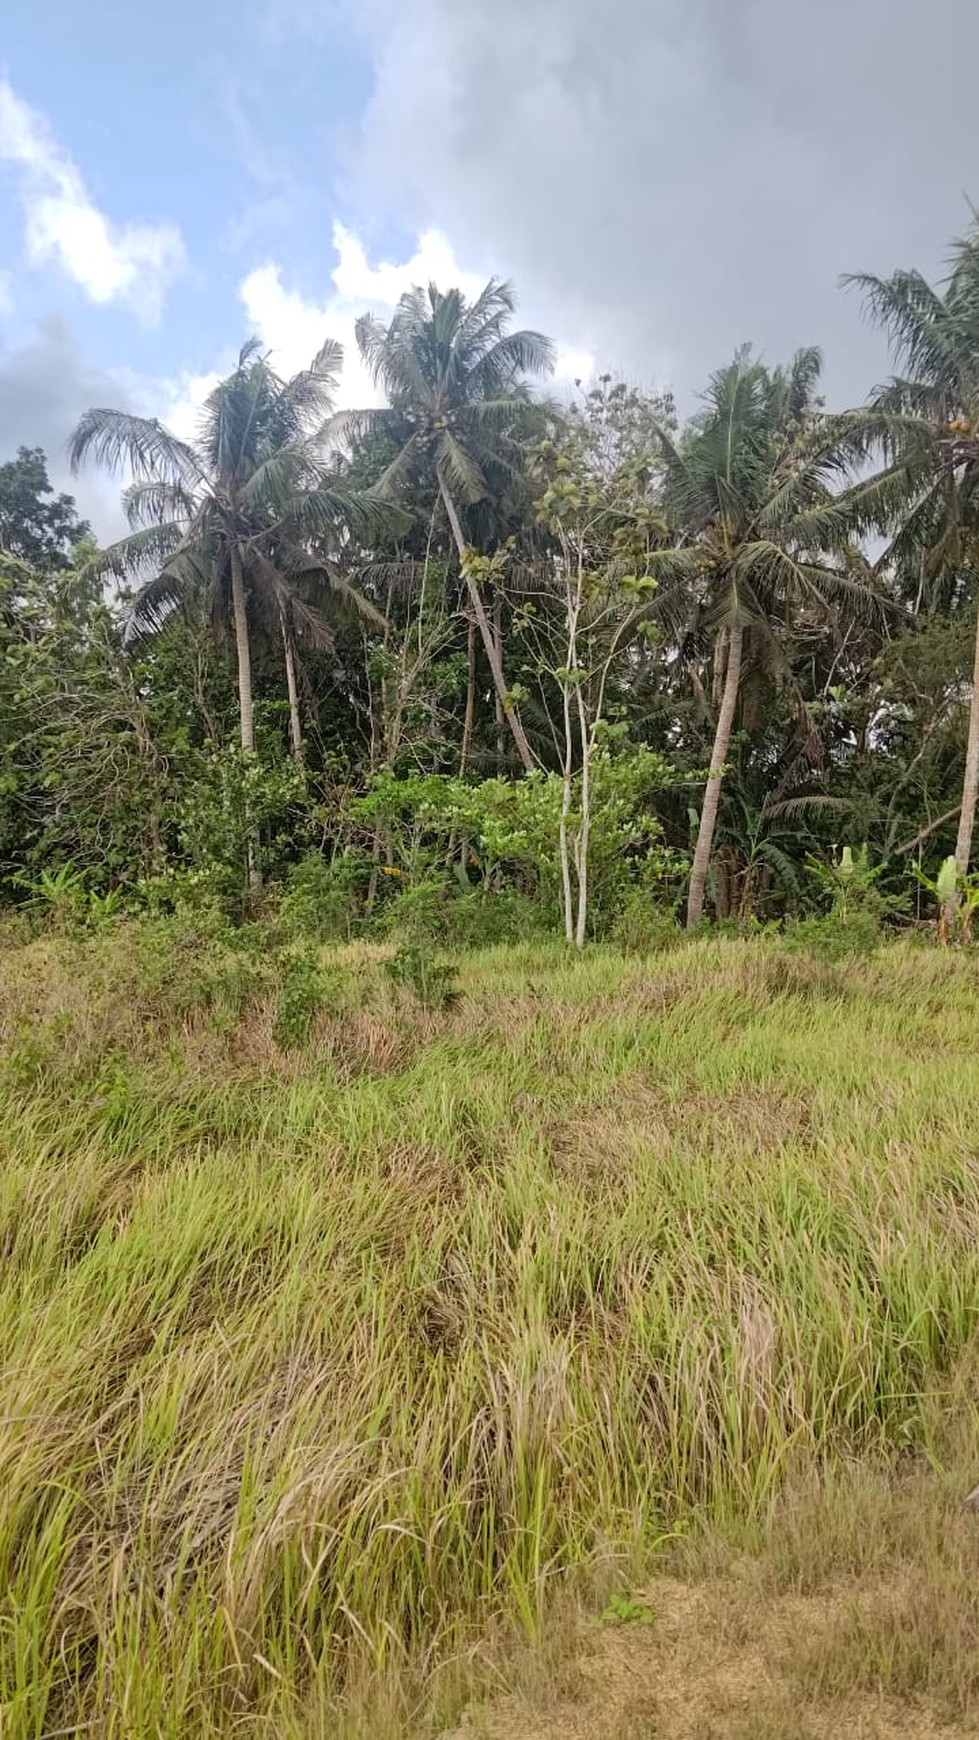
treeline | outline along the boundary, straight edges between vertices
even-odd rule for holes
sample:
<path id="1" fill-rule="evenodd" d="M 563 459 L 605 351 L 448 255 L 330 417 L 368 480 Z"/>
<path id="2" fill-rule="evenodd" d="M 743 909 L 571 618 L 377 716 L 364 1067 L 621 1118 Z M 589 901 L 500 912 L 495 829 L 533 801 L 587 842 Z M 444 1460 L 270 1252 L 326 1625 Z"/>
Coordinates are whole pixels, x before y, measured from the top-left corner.
<path id="1" fill-rule="evenodd" d="M 775 368 L 742 351 L 707 383 L 697 414 L 681 428 L 671 399 L 604 377 L 565 407 L 545 396 L 553 349 L 543 335 L 514 329 L 511 291 L 492 281 L 475 302 L 432 288 L 405 296 L 388 327 L 365 316 L 356 339 L 385 394 L 386 409 L 334 415 L 341 350 L 329 340 L 306 372 L 284 381 L 254 343 L 204 404 L 195 441 L 181 442 L 158 423 L 106 408 L 87 411 L 71 439 L 72 463 L 113 467 L 124 477 L 129 536 L 100 551 L 70 498 L 50 490 L 44 454 L 25 448 L 0 469 L 0 874 L 3 898 L 100 914 L 131 906 L 213 905 L 238 923 L 285 890 L 321 934 L 416 923 L 441 936 L 488 938 L 558 927 L 576 944 L 601 934 L 640 939 L 668 921 L 807 922 L 820 913 L 935 917 L 966 926 L 975 898 L 968 874 L 979 767 L 979 682 L 975 682 L 979 480 L 979 232 L 957 244 L 949 280 L 935 289 L 914 271 L 856 282 L 892 347 L 895 374 L 859 408 L 827 410 L 814 348 Z"/>

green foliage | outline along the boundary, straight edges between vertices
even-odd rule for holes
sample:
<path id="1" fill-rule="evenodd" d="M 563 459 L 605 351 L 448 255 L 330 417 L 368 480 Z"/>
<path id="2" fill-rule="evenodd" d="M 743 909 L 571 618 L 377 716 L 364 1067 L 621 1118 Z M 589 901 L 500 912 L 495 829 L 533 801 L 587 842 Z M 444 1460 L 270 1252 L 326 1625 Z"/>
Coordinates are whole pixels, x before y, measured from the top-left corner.
<path id="1" fill-rule="evenodd" d="M 221 1025 L 234 1024 L 264 985 L 266 963 L 254 937 L 232 924 L 219 901 L 205 894 L 199 884 L 192 884 L 192 899 L 179 900 L 175 910 L 163 910 L 140 924 L 133 940 L 133 973 L 143 996 L 148 997 L 155 1012 L 164 1020 L 206 1013 Z"/>
<path id="2" fill-rule="evenodd" d="M 868 845 L 864 844 L 855 850 L 850 845 L 843 846 L 838 857 L 827 863 L 810 855 L 806 858 L 805 867 L 829 900 L 831 915 L 844 921 L 858 913 L 868 913 L 879 919 L 889 904 L 876 886 L 886 866 L 871 864 Z"/>
<path id="3" fill-rule="evenodd" d="M 610 940 L 628 953 L 643 956 L 655 955 L 678 946 L 683 942 L 684 932 L 679 928 L 676 912 L 655 904 L 648 889 L 638 886 L 627 894 L 619 907 L 610 930 Z"/>
<path id="4" fill-rule="evenodd" d="M 300 1047 L 308 1042 L 316 1016 L 329 1000 L 333 987 L 331 978 L 324 972 L 316 948 L 306 947 L 289 951 L 281 957 L 282 975 L 277 1001 L 274 1028 L 275 1041 L 284 1049 Z"/>
<path id="5" fill-rule="evenodd" d="M 279 921 L 287 936 L 314 942 L 349 938 L 355 930 L 360 913 L 359 891 L 366 885 L 369 866 L 358 852 L 349 849 L 329 860 L 320 851 L 310 851 L 287 869 L 285 891 L 278 909 Z"/>
<path id="6" fill-rule="evenodd" d="M 410 991 L 420 1005 L 428 1011 L 444 1011 L 453 1007 L 458 1001 L 461 994 L 457 984 L 457 971 L 454 965 L 439 959 L 429 943 L 420 934 L 408 934 L 401 941 L 393 954 L 385 963 L 385 972 L 397 987 Z"/>
<path id="7" fill-rule="evenodd" d="M 621 1593 L 615 1593 L 598 1617 L 598 1624 L 603 1625 L 652 1625 L 654 1617 L 652 1610 L 646 1605 L 635 1598 Z"/>
<path id="8" fill-rule="evenodd" d="M 49 481 L 45 456 L 41 449 L 21 446 L 15 458 L 0 465 L 0 550 L 43 573 L 70 568 L 77 547 L 90 538 L 91 528 L 76 514 L 74 498 L 67 494 L 56 494 Z"/>
<path id="9" fill-rule="evenodd" d="M 249 857 L 255 841 L 263 869 L 281 868 L 291 843 L 301 836 L 307 789 L 303 770 L 291 761 L 263 762 L 234 748 L 211 751 L 201 758 L 196 781 L 186 793 L 176 818 L 180 846 L 187 871 L 184 882 L 197 885 L 206 895 L 218 897 L 230 911 L 241 915 L 247 903 Z"/>
<path id="10" fill-rule="evenodd" d="M 808 953 L 819 959 L 832 962 L 871 954 L 882 941 L 881 926 L 884 918 L 900 910 L 903 904 L 901 896 L 889 896 L 881 891 L 879 883 L 886 866 L 872 864 L 867 844 L 855 849 L 847 845 L 828 862 L 807 855 L 805 866 L 830 908 L 822 916 L 792 919 L 785 927 L 785 941 L 790 948 Z"/>
<path id="11" fill-rule="evenodd" d="M 43 869 L 35 879 L 20 873 L 10 878 L 11 884 L 28 894 L 33 909 L 41 915 L 63 925 L 80 922 L 86 906 L 85 878 L 70 859 L 56 869 Z"/>
<path id="12" fill-rule="evenodd" d="M 879 947 L 882 940 L 879 919 L 872 911 L 857 908 L 844 912 L 831 912 L 822 916 L 790 920 L 784 928 L 785 946 L 794 951 L 807 954 L 818 960 L 833 964 L 854 957 L 868 957 Z"/>
<path id="13" fill-rule="evenodd" d="M 341 354 L 329 341 L 307 371 L 283 381 L 253 342 L 208 399 L 191 442 L 129 412 L 88 411 L 74 433 L 72 458 L 125 468 L 131 536 L 105 552 L 91 546 L 70 498 L 52 492 L 43 455 L 26 447 L 0 469 L 0 888 L 29 920 L 82 930 L 119 923 L 129 909 L 218 905 L 237 926 L 262 920 L 278 943 L 413 933 L 454 948 L 546 930 L 654 949 L 670 928 L 654 916 L 687 896 L 691 923 L 704 904 L 741 925 L 898 912 L 906 853 L 937 866 L 956 840 L 968 730 L 979 528 L 973 339 L 979 331 L 979 230 L 957 248 L 948 285 L 935 292 L 914 272 L 860 281 L 905 370 L 862 411 L 830 416 L 819 395 L 821 357 L 811 347 L 772 367 L 746 348 L 713 374 L 696 416 L 680 428 L 672 400 L 601 376 L 566 410 L 534 399 L 529 381 L 553 360 L 546 338 L 512 328 L 513 292 L 495 281 L 473 300 L 435 286 L 403 297 L 387 327 L 364 318 L 357 339 L 388 403 L 349 421 L 342 451 L 325 430 Z M 975 914 L 971 883 L 960 885 L 955 935 L 967 941 Z M 872 572 L 857 540 L 870 528 L 891 539 Z M 866 851 L 829 855 L 841 822 Z M 711 756 L 710 802 L 699 794 Z"/>
<path id="14" fill-rule="evenodd" d="M 935 878 L 931 878 L 917 866 L 911 866 L 912 874 L 920 885 L 933 895 L 937 903 L 940 941 L 948 941 L 950 929 L 952 940 L 970 944 L 976 912 L 979 908 L 979 874 L 962 875 L 959 871 L 954 855 L 949 855 L 943 861 Z M 951 913 L 951 928 L 947 922 Z"/>
<path id="15" fill-rule="evenodd" d="M 440 927 L 439 913 L 459 892 L 468 893 L 474 874 L 484 892 L 506 893 L 532 901 L 544 923 L 559 924 L 559 874 L 558 842 L 563 783 L 557 773 L 534 773 L 515 781 L 497 777 L 474 784 L 439 775 L 376 776 L 367 794 L 351 803 L 351 818 L 377 831 L 387 846 L 392 861 L 382 866 L 381 879 L 396 910 L 409 912 L 416 901 L 427 911 L 433 933 Z M 665 759 L 644 747 L 622 746 L 613 736 L 594 758 L 592 809 L 594 843 L 591 866 L 593 925 L 600 935 L 609 928 L 626 892 L 633 887 L 666 895 L 680 883 L 686 858 L 664 844 L 662 827 L 650 804 L 656 794 L 670 788 L 674 777 Z M 450 847 L 455 851 L 456 874 L 449 869 Z"/>

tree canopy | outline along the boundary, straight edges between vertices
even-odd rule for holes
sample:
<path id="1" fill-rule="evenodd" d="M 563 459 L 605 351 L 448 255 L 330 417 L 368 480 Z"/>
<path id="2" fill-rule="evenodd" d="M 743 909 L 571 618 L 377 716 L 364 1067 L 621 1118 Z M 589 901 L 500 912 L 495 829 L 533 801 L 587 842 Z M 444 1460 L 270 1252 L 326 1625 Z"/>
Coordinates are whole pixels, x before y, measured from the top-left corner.
<path id="1" fill-rule="evenodd" d="M 450 285 L 412 289 L 386 323 L 365 314 L 355 333 L 384 405 L 336 414 L 342 351 L 328 333 L 309 367 L 287 380 L 253 341 L 203 404 L 194 438 L 183 441 L 154 420 L 107 408 L 87 411 L 70 437 L 71 462 L 119 475 L 130 534 L 98 550 L 71 497 L 51 489 L 44 453 L 23 445 L 0 469 L 0 872 L 7 901 L 68 865 L 92 894 L 122 888 L 130 900 L 210 898 L 245 916 L 260 884 L 311 876 L 344 925 L 388 926 L 417 911 L 436 932 L 458 924 L 562 926 L 571 941 L 632 932 L 653 913 L 796 924 L 839 903 L 841 878 L 862 874 L 868 903 L 897 923 L 915 920 L 945 858 L 956 858 L 951 913 L 967 909 L 979 766 L 979 230 L 956 243 L 948 280 L 934 287 L 913 269 L 847 280 L 891 342 L 895 373 L 857 406 L 827 406 L 821 396 L 822 356 L 811 344 L 780 364 L 743 349 L 712 373 L 692 417 L 680 421 L 671 394 L 603 376 L 569 395 L 543 392 L 556 352 L 545 335 L 518 327 L 513 289 L 494 279 L 472 300 Z"/>

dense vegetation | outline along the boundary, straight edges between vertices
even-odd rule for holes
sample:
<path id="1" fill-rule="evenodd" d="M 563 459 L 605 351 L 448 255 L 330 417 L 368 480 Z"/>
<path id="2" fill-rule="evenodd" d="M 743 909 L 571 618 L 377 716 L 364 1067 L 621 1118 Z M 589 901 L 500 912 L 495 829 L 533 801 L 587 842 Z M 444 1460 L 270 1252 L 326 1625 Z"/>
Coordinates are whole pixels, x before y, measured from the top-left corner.
<path id="1" fill-rule="evenodd" d="M 973 838 L 979 765 L 979 230 L 937 291 L 912 271 L 856 282 L 901 371 L 861 406 L 826 408 L 814 348 L 772 368 L 745 350 L 716 372 L 685 427 L 670 398 L 603 377 L 566 406 L 545 396 L 552 345 L 516 327 L 509 289 L 415 291 L 357 338 L 386 398 L 383 409 L 335 415 L 336 344 L 287 381 L 252 343 L 205 404 L 193 442 L 129 413 L 93 407 L 70 437 L 73 461 L 118 469 L 131 533 L 101 549 L 34 449 L 0 464 L 0 1723 L 2 1737 L 431 1736 L 513 1672 L 513 1637 L 554 1629 L 562 1600 L 641 1613 L 621 1581 L 663 1572 L 699 1577 L 749 1547 L 775 1587 L 820 1594 L 859 1582 L 861 1639 L 823 1628 L 737 1726 L 669 1727 L 656 1700 L 626 1734 L 943 1734 L 976 1717 L 979 1537 L 957 1503 L 979 1474 L 974 1387 L 979 1268 Z"/>
<path id="2" fill-rule="evenodd" d="M 122 472 L 131 536 L 103 551 L 48 483 L 43 455 L 25 449 L 0 469 L 0 875 L 6 899 L 151 908 L 214 904 L 235 921 L 254 917 L 284 885 L 303 892 L 337 934 L 413 927 L 464 940 L 562 928 L 571 941 L 635 934 L 686 906 L 687 921 L 812 922 L 831 906 L 841 872 L 859 862 L 863 916 L 934 917 L 938 868 L 955 853 L 943 903 L 963 921 L 979 765 L 979 685 L 973 684 L 979 508 L 979 236 L 959 243 L 948 284 L 935 291 L 914 271 L 858 283 L 902 370 L 861 408 L 827 410 L 819 396 L 820 354 L 811 348 L 773 369 L 744 351 L 710 380 L 696 416 L 680 429 L 671 400 L 604 378 L 565 407 L 540 396 L 553 351 L 542 335 L 513 329 L 510 291 L 492 282 L 471 307 L 456 290 L 406 295 L 388 327 L 365 317 L 357 338 L 388 399 L 385 410 L 332 416 L 340 352 L 329 339 L 307 371 L 285 382 L 252 343 L 205 404 L 196 441 L 180 442 L 157 423 L 105 408 L 87 412 L 71 439 L 75 465 L 97 462 Z"/>

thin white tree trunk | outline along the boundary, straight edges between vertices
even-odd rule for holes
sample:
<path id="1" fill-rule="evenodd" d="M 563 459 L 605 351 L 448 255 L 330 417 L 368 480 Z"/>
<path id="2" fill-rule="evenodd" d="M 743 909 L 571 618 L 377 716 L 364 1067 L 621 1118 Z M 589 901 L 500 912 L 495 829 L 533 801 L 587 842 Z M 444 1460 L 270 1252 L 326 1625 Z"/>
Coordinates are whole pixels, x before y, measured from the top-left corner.
<path id="1" fill-rule="evenodd" d="M 578 907 L 575 940 L 576 948 L 581 949 L 584 945 L 586 932 L 589 890 L 590 798 L 590 763 L 593 744 L 593 737 L 588 731 L 584 699 L 579 681 L 576 692 L 582 762 L 581 779 L 581 817 L 577 848 Z"/>
<path id="2" fill-rule="evenodd" d="M 459 767 L 459 778 L 464 777 L 467 769 L 473 734 L 475 701 L 476 657 L 476 627 L 475 620 L 471 615 L 467 620 L 467 684 Z"/>
<path id="3" fill-rule="evenodd" d="M 289 623 L 284 609 L 280 604 L 279 611 L 283 645 L 289 707 L 290 735 L 292 754 L 298 764 L 304 760 L 304 745 L 293 641 Z"/>
<path id="4" fill-rule="evenodd" d="M 977 619 L 972 691 L 970 707 L 962 802 L 954 856 L 959 875 L 966 875 L 969 871 L 979 783 L 979 613 Z M 947 903 L 945 910 L 946 928 L 953 922 L 960 901 L 957 891 Z"/>
<path id="5" fill-rule="evenodd" d="M 574 942 L 575 934 L 568 831 L 568 819 L 571 809 L 573 785 L 573 740 L 571 720 L 569 684 L 565 681 L 562 685 L 563 713 L 565 738 L 563 768 L 562 799 L 559 826 L 559 851 L 562 885 L 562 903 L 566 940 L 570 945 Z"/>
<path id="6" fill-rule="evenodd" d="M 492 674 L 495 690 L 525 771 L 533 771 L 536 763 L 516 708 L 508 693 L 500 653 L 477 585 L 467 570 L 466 555 L 467 547 L 455 503 L 444 481 L 439 477 L 441 494 L 458 552 L 464 580 Z"/>
<path id="7" fill-rule="evenodd" d="M 739 685 L 743 642 L 743 626 L 735 625 L 728 631 L 725 679 L 698 831 L 688 894 L 687 927 L 693 930 L 699 923 L 703 912 L 707 872 L 709 867 L 723 776 L 731 734 Z"/>
<path id="8" fill-rule="evenodd" d="M 254 752 L 254 719 L 249 640 L 244 584 L 239 551 L 232 545 L 230 558 L 231 564 L 232 599 L 237 665 L 240 718 L 240 739 L 242 749 L 247 753 Z"/>

